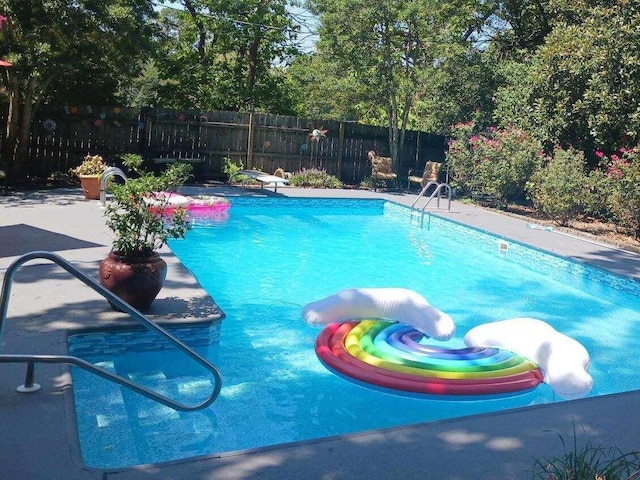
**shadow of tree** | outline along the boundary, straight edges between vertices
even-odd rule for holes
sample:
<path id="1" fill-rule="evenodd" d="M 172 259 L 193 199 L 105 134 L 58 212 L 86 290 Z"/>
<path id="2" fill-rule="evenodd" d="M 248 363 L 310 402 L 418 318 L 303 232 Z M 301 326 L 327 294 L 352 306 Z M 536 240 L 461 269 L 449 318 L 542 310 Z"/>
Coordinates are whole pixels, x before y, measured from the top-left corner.
<path id="1" fill-rule="evenodd" d="M 0 226 L 0 258 L 23 255 L 30 252 L 39 250 L 52 251 L 61 251 L 87 248 L 100 247 L 101 245 L 58 233 L 53 232 L 24 224 L 15 224 L 17 225 Z"/>

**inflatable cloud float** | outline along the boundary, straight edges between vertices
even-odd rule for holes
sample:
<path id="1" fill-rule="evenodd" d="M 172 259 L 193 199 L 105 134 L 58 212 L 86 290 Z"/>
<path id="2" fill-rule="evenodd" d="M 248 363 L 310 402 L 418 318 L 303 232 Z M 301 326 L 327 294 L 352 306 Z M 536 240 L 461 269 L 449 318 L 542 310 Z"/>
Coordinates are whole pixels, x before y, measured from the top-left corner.
<path id="1" fill-rule="evenodd" d="M 544 380 L 559 396 L 569 399 L 581 398 L 587 395 L 593 386 L 593 379 L 587 372 L 590 362 L 590 357 L 584 346 L 577 341 L 557 331 L 548 324 L 540 320 L 532 318 L 514 318 L 480 325 L 469 330 L 463 339 L 468 346 L 504 348 L 523 356 L 536 363 L 544 374 Z"/>
<path id="2" fill-rule="evenodd" d="M 438 340 L 448 340 L 455 334 L 455 325 L 451 317 L 445 313 L 433 307 L 423 296 L 412 290 L 400 288 L 353 288 L 340 291 L 323 299 L 307 304 L 302 311 L 302 315 L 307 324 L 314 326 L 324 326 L 334 323 L 341 323 L 354 320 L 371 319 L 381 319 L 404 323 L 412 326 L 419 331 Z"/>

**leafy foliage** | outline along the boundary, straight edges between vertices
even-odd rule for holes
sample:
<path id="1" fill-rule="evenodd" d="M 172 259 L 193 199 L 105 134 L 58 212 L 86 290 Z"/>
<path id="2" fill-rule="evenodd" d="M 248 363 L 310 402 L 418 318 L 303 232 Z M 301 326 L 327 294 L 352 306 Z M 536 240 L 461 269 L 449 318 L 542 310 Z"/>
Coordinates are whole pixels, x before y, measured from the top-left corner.
<path id="1" fill-rule="evenodd" d="M 640 146 L 630 149 L 624 149 L 607 157 L 599 151 L 597 156 L 601 156 L 604 169 L 600 172 L 600 177 L 603 183 L 602 187 L 606 192 L 604 198 L 608 209 L 614 217 L 616 223 L 633 234 L 636 239 L 640 238 Z"/>
<path id="2" fill-rule="evenodd" d="M 96 155 L 87 155 L 79 166 L 75 167 L 71 172 L 78 176 L 85 175 L 100 176 L 108 167 L 102 156 Z"/>
<path id="3" fill-rule="evenodd" d="M 527 185 L 527 189 L 537 210 L 553 220 L 559 225 L 568 226 L 578 215 L 586 210 L 590 202 L 589 198 L 591 194 L 590 190 L 584 187 L 589 186 L 589 177 L 586 171 L 587 166 L 583 153 L 572 149 L 563 149 L 559 148 L 554 151 L 553 156 L 546 159 L 546 164 L 533 175 L 532 179 Z"/>
<path id="4" fill-rule="evenodd" d="M 186 10 L 166 9 L 161 11 L 160 26 L 164 33 L 160 39 L 156 64 L 160 78 L 168 80 L 158 86 L 157 95 L 160 106 L 172 108 L 198 108 L 214 110 L 261 110 L 291 113 L 290 106 L 293 102 L 286 88 L 282 72 L 273 65 L 277 62 L 285 62 L 298 51 L 292 44 L 298 32 L 285 8 L 286 2 L 282 0 L 261 1 L 255 0 L 242 0 L 235 2 L 216 0 L 202 0 L 198 2 L 181 1 Z"/>
<path id="5" fill-rule="evenodd" d="M 309 169 L 304 169 L 293 174 L 290 180 L 290 185 L 302 187 L 321 188 L 341 188 L 343 185 L 341 181 L 336 177 L 327 173 L 326 171 L 314 168 Z"/>
<path id="6" fill-rule="evenodd" d="M 128 180 L 122 185 L 112 185 L 113 200 L 107 206 L 105 213 L 107 226 L 113 231 L 114 235 L 112 250 L 121 255 L 146 257 L 165 245 L 169 238 L 183 238 L 189 228 L 185 208 L 168 208 L 168 197 L 157 195 L 153 192 L 168 191 L 176 187 L 176 181 L 184 177 L 184 164 L 173 164 L 162 175 L 156 176 L 147 173 L 138 178 Z"/>
<path id="7" fill-rule="evenodd" d="M 525 132 L 513 127 L 501 128 L 491 128 L 486 132 L 479 134 L 474 133 L 475 126 L 473 122 L 459 123 L 452 128 L 452 137 L 446 159 L 453 173 L 453 184 L 464 192 L 468 193 L 494 196 L 498 204 L 503 206 L 512 201 L 523 198 L 526 184 L 538 167 L 540 161 L 541 145 Z"/>
<path id="8" fill-rule="evenodd" d="M 0 57 L 13 63 L 13 68 L 3 70 L 1 94 L 7 97 L 10 112 L 4 149 L 13 179 L 19 181 L 25 176 L 30 129 L 33 114 L 42 102 L 59 104 L 85 102 L 104 104 L 113 101 L 115 90 L 118 84 L 133 75 L 137 67 L 135 59 L 149 52 L 152 27 L 148 20 L 155 14 L 152 5 L 147 0 L 78 0 L 71 2 L 63 0 L 5 0 L 0 6 L 0 14 L 5 20 L 0 27 Z"/>

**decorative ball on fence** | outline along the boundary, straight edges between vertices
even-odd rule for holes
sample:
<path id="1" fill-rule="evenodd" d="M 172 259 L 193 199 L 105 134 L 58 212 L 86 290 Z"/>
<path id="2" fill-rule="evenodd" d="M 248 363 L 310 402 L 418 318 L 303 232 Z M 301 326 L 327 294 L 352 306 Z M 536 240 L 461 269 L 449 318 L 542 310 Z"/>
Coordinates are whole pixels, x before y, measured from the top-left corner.
<path id="1" fill-rule="evenodd" d="M 55 130 L 57 125 L 56 126 L 56 122 L 52 119 L 46 119 L 43 123 L 43 127 L 49 132 L 51 132 Z"/>
<path id="2" fill-rule="evenodd" d="M 324 130 L 321 126 L 320 129 L 313 129 L 309 135 L 310 136 L 312 141 L 314 141 L 318 142 L 323 138 L 325 137 L 328 130 Z"/>

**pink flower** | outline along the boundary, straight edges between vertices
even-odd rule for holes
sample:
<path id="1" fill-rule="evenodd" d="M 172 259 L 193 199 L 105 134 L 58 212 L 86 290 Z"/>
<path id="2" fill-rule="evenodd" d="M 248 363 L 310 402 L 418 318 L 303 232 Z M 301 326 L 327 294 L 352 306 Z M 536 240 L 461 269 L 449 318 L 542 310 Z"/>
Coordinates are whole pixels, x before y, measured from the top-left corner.
<path id="1" fill-rule="evenodd" d="M 595 154 L 597 157 L 602 158 L 604 157 L 604 153 L 601 151 L 596 151 Z"/>

